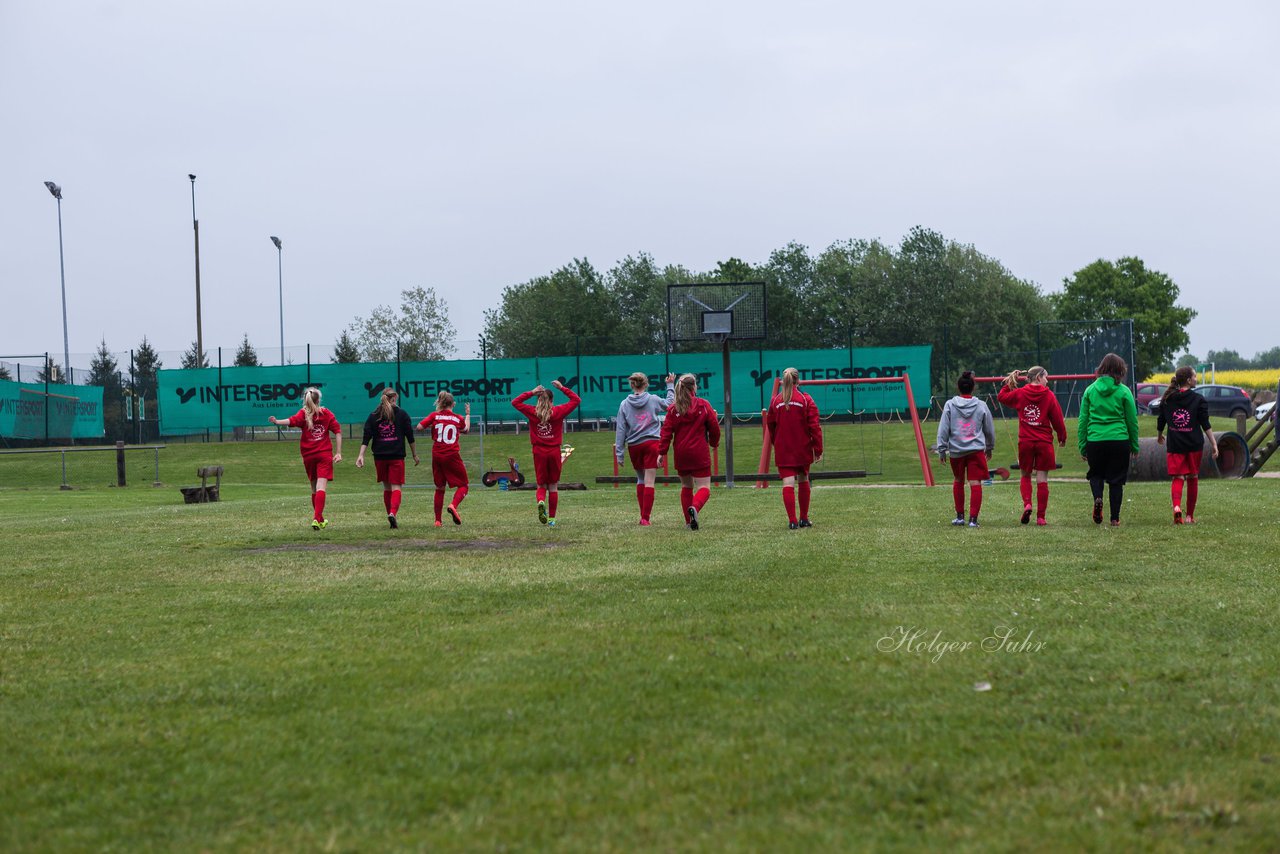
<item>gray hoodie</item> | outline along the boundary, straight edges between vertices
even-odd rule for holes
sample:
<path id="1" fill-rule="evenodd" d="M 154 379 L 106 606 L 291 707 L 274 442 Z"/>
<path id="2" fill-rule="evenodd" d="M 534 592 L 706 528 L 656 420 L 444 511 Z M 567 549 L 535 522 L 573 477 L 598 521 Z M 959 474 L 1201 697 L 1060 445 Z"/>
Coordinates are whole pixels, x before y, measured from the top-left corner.
<path id="1" fill-rule="evenodd" d="M 945 403 L 938 429 L 936 450 L 941 455 L 961 456 L 976 452 L 993 452 L 995 447 L 995 435 L 993 419 L 988 406 L 977 397 L 956 395 Z"/>
<path id="2" fill-rule="evenodd" d="M 632 393 L 625 398 L 620 405 L 617 420 L 615 439 L 615 457 L 620 462 L 624 459 L 625 446 L 659 438 L 661 428 L 657 416 L 673 405 L 675 397 L 675 384 L 668 384 L 665 400 L 648 392 Z"/>

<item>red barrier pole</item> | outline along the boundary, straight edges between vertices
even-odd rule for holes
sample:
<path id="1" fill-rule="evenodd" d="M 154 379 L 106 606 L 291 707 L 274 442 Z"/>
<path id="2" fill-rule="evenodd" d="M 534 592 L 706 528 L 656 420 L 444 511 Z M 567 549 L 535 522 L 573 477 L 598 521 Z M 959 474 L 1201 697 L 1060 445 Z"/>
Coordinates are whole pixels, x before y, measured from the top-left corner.
<path id="1" fill-rule="evenodd" d="M 925 485 L 931 487 L 935 485 L 928 452 L 924 442 L 921 426 L 908 375 L 904 373 L 902 377 L 912 420 L 914 433 L 921 462 Z"/>
<path id="2" fill-rule="evenodd" d="M 763 475 L 768 473 L 769 469 L 771 450 L 771 438 L 766 417 L 762 417 L 763 443 L 758 474 Z M 769 401 L 777 394 L 781 378 L 775 378 L 774 384 Z M 768 488 L 768 482 L 763 479 L 756 481 L 756 488 Z"/>
<path id="3" fill-rule="evenodd" d="M 619 467 L 616 456 L 613 456 L 613 475 L 616 479 L 619 476 Z M 619 486 L 618 482 L 615 480 L 613 485 L 615 489 Z M 611 454 L 612 457 L 612 451 Z"/>
<path id="4" fill-rule="evenodd" d="M 1093 380 L 1097 378 L 1095 374 L 1068 374 L 1064 375 L 1047 375 L 1047 381 L 1086 380 Z M 1005 377 L 1001 376 L 999 377 L 986 377 L 974 378 L 974 383 L 999 383 L 1004 381 Z M 1020 375 L 1025 376 L 1025 372 L 1019 372 Z"/>

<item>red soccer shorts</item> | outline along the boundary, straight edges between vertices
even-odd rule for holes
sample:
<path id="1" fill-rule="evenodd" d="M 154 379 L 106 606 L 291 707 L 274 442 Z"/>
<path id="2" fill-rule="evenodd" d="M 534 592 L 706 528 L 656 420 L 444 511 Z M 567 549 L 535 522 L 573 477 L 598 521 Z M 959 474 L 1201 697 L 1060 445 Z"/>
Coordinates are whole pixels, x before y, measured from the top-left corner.
<path id="1" fill-rule="evenodd" d="M 955 481 L 967 480 L 972 481 L 978 481 L 990 479 L 986 458 L 984 452 L 975 452 L 959 457 L 951 456 L 949 460 Z"/>
<path id="2" fill-rule="evenodd" d="M 561 452 L 558 448 L 551 449 L 533 448 L 533 454 L 536 484 L 547 485 L 559 482 L 562 468 Z"/>
<path id="3" fill-rule="evenodd" d="M 308 479 L 313 481 L 322 478 L 329 480 L 333 480 L 333 465 L 332 456 L 326 455 L 322 457 L 304 457 L 303 460 Z"/>
<path id="4" fill-rule="evenodd" d="M 447 486 L 459 487 L 468 485 L 468 475 L 464 464 L 460 456 L 439 457 L 433 456 L 432 461 L 432 471 L 434 483 L 437 489 L 443 489 Z"/>
<path id="5" fill-rule="evenodd" d="M 809 473 L 809 466 L 799 467 L 782 466 L 777 466 L 779 477 L 798 477 L 803 476 L 807 477 Z"/>
<path id="6" fill-rule="evenodd" d="M 650 440 L 628 446 L 629 455 L 633 469 L 639 472 L 644 470 L 657 468 L 658 440 Z"/>
<path id="7" fill-rule="evenodd" d="M 677 469 L 678 475 L 683 476 L 697 478 L 704 478 L 711 477 L 711 470 L 709 466 L 696 469 L 689 470 Z"/>
<path id="8" fill-rule="evenodd" d="M 1033 471 L 1053 472 L 1056 468 L 1056 459 L 1054 446 L 1051 442 L 1035 441 L 1031 442 L 1020 443 L 1018 447 L 1018 462 L 1022 475 L 1030 476 Z"/>
<path id="9" fill-rule="evenodd" d="M 1167 453 L 1167 466 L 1168 474 L 1175 477 L 1187 475 L 1192 476 L 1198 476 L 1202 462 L 1203 450 L 1189 453 Z"/>
<path id="10" fill-rule="evenodd" d="M 379 459 L 375 458 L 376 481 L 381 483 L 392 485 L 403 485 L 405 481 L 405 459 Z"/>

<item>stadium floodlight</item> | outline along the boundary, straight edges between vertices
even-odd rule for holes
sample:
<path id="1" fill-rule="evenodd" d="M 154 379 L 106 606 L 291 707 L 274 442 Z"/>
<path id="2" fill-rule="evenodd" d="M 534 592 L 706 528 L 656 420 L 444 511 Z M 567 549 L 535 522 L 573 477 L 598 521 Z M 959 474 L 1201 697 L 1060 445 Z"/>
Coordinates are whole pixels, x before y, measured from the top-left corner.
<path id="1" fill-rule="evenodd" d="M 278 251 L 278 275 L 279 297 L 280 337 L 280 363 L 282 367 L 285 363 L 283 310 L 282 262 L 282 242 L 280 238 L 276 236 L 269 237 Z"/>
<path id="2" fill-rule="evenodd" d="M 67 316 L 67 308 L 65 282 L 65 267 L 63 247 L 63 236 L 61 216 L 61 209 L 62 191 L 59 185 L 51 181 L 44 181 L 45 186 L 57 201 L 59 242 L 59 251 L 63 324 L 64 330 L 64 361 L 63 366 L 64 378 L 70 379 L 69 348 L 69 342 Z"/>
<path id="3" fill-rule="evenodd" d="M 196 216 L 195 189 L 195 181 L 197 176 L 193 173 L 189 173 L 188 177 L 191 183 L 195 260 L 196 329 L 196 366 L 203 365 L 204 354 L 202 336 L 199 242 L 198 220 Z"/>

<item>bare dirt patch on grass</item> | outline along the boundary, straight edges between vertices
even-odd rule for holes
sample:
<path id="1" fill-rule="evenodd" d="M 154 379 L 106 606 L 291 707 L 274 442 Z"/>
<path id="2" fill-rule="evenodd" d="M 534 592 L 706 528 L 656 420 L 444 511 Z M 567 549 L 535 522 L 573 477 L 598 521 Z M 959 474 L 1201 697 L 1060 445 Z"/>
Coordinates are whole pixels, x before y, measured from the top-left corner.
<path id="1" fill-rule="evenodd" d="M 254 554 L 285 553 L 340 553 L 417 550 L 436 551 L 469 551 L 488 552 L 512 549 L 553 549 L 562 547 L 565 543 L 553 542 L 534 544 L 519 540 L 481 539 L 464 540 L 458 539 L 396 539 L 358 543 L 296 543 L 245 550 Z"/>

